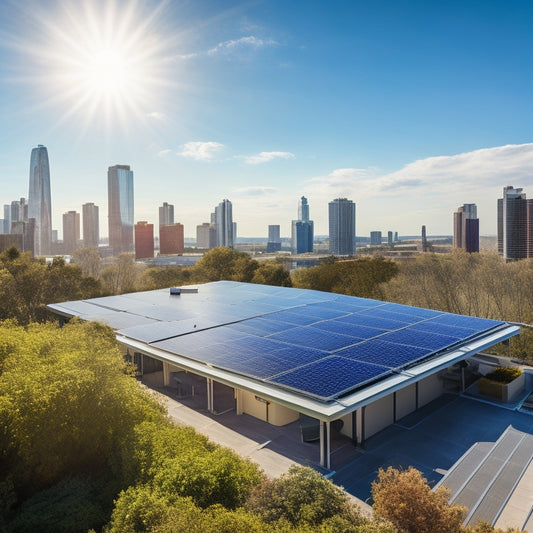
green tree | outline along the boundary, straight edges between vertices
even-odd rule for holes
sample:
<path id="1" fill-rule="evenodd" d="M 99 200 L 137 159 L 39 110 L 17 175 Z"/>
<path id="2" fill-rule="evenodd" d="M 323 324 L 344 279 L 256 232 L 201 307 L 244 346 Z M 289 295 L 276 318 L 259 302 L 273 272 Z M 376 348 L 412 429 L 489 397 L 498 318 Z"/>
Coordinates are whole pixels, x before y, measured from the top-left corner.
<path id="1" fill-rule="evenodd" d="M 258 267 L 258 262 L 252 259 L 248 253 L 241 252 L 225 247 L 216 247 L 205 254 L 196 264 L 194 268 L 195 274 L 201 279 L 205 281 L 213 281 L 226 280 L 246 282 L 251 282 Z"/>
<path id="2" fill-rule="evenodd" d="M 71 257 L 71 262 L 77 265 L 81 268 L 82 274 L 87 277 L 91 277 L 95 279 L 99 279 L 101 267 L 101 259 L 97 249 L 91 248 L 82 248 L 74 251 Z"/>
<path id="3" fill-rule="evenodd" d="M 252 279 L 251 280 L 252 283 L 277 286 L 291 287 L 292 283 L 290 273 L 283 265 L 274 261 L 263 261 L 265 262 L 260 262 L 258 267 L 255 271 Z"/>

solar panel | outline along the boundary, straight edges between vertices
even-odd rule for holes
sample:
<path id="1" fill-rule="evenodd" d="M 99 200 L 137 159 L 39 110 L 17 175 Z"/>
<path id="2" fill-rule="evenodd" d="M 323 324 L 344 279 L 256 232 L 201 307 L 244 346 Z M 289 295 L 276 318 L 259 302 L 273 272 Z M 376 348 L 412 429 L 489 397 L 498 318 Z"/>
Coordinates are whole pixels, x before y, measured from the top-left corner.
<path id="1" fill-rule="evenodd" d="M 268 338 L 296 345 L 319 349 L 327 351 L 337 350 L 355 343 L 359 340 L 353 337 L 324 331 L 310 326 L 298 327 L 272 335 Z"/>
<path id="2" fill-rule="evenodd" d="M 487 330 L 503 323 L 501 322 L 493 320 L 467 316 L 455 315 L 447 313 L 432 319 L 427 322 L 432 322 L 436 324 L 449 325 L 473 329 L 477 332 Z"/>
<path id="3" fill-rule="evenodd" d="M 393 331 L 404 327 L 408 325 L 406 322 L 397 321 L 381 317 L 370 316 L 360 313 L 354 313 L 337 319 L 338 321 L 363 326 L 372 327 L 378 329 Z"/>
<path id="4" fill-rule="evenodd" d="M 341 322 L 337 320 L 329 320 L 316 323 L 312 327 L 336 333 L 344 334 L 353 337 L 361 339 L 367 339 L 378 336 L 388 331 L 364 326 L 360 326 L 352 323 L 345 322 Z"/>
<path id="5" fill-rule="evenodd" d="M 363 316 L 373 317 L 396 321 L 406 324 L 412 324 L 420 321 L 422 319 L 419 317 L 406 315 L 406 314 L 397 313 L 390 311 L 385 308 L 380 306 L 375 308 L 369 309 L 361 312 L 360 314 L 365 315 Z"/>
<path id="6" fill-rule="evenodd" d="M 393 303 L 387 303 L 380 307 L 380 309 L 392 312 L 406 315 L 414 317 L 425 318 L 429 318 L 439 316 L 443 314 L 443 312 L 426 309 L 423 308 L 413 307 L 401 304 Z"/>
<path id="7" fill-rule="evenodd" d="M 296 368 L 329 356 L 329 353 L 321 350 L 299 346 L 288 346 L 273 352 L 273 355 L 284 361 L 286 366 L 284 370 Z"/>
<path id="8" fill-rule="evenodd" d="M 195 318 L 186 320 L 166 322 L 155 322 L 151 321 L 149 323 L 122 329 L 118 331 L 118 333 L 132 339 L 139 340 L 143 342 L 151 343 L 156 341 L 165 339 L 208 328 L 214 327 L 215 323 L 206 321 L 202 319 Z"/>
<path id="9" fill-rule="evenodd" d="M 283 322 L 288 324 L 301 325 L 307 325 L 315 322 L 321 319 L 318 317 L 313 317 L 302 315 L 299 311 L 293 310 L 288 311 L 284 310 L 285 311 L 276 312 L 266 316 L 270 318 L 279 322 Z"/>
<path id="10" fill-rule="evenodd" d="M 266 381 L 289 387 L 298 391 L 324 399 L 330 399 L 352 390 L 380 377 L 390 374 L 390 369 L 384 367 L 343 358 L 344 357 L 331 356 L 308 365 L 304 368 L 291 371 L 273 377 Z"/>
<path id="11" fill-rule="evenodd" d="M 383 335 L 380 340 L 401 344 L 426 348 L 430 349 L 432 351 L 438 351 L 458 343 L 458 338 L 439 334 L 419 331 L 409 328 L 407 328 L 400 331 L 391 332 Z"/>
<path id="12" fill-rule="evenodd" d="M 408 364 L 425 357 L 432 353 L 432 349 L 389 343 L 376 338 L 371 341 L 364 342 L 336 352 L 335 355 L 341 356 L 347 358 L 380 365 L 396 369 L 400 368 Z"/>
<path id="13" fill-rule="evenodd" d="M 459 327 L 441 324 L 437 323 L 432 320 L 416 324 L 410 327 L 414 330 L 426 332 L 437 333 L 454 337 L 459 338 L 465 338 L 476 333 L 478 331 L 474 329 Z"/>

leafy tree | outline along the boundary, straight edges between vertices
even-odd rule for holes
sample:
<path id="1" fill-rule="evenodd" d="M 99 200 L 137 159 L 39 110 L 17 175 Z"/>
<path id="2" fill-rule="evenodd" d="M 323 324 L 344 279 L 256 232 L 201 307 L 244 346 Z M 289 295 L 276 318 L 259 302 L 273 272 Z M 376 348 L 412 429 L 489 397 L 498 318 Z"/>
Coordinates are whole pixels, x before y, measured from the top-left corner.
<path id="1" fill-rule="evenodd" d="M 91 277 L 95 279 L 99 279 L 101 267 L 101 259 L 97 249 L 91 248 L 82 248 L 74 251 L 71 257 L 71 262 L 77 265 L 81 268 L 82 274 L 87 277 Z"/>
<path id="2" fill-rule="evenodd" d="M 255 272 L 259 266 L 257 261 L 253 260 L 250 255 L 244 252 L 240 252 L 227 247 L 216 247 L 205 254 L 196 264 L 194 269 L 199 278 L 205 281 L 211 281 L 228 280 L 246 282 L 251 282 Z"/>
<path id="3" fill-rule="evenodd" d="M 347 495 L 338 487 L 309 467 L 301 467 L 293 466 L 287 473 L 274 480 L 265 479 L 253 492 L 246 504 L 247 509 L 258 514 L 267 522 L 285 520 L 294 526 L 306 524 L 312 526 L 316 526 L 333 517 L 338 515 L 347 519 L 351 524 L 360 525 L 364 521 L 356 509 L 350 505 Z"/>
<path id="4" fill-rule="evenodd" d="M 159 267 L 158 266 L 149 268 L 144 271 L 140 283 L 143 290 L 151 290 L 195 283 L 194 272 L 193 268 L 174 265 L 169 266 Z"/>
<path id="5" fill-rule="evenodd" d="M 265 262 L 260 262 L 258 267 L 255 271 L 252 279 L 251 280 L 252 283 L 277 286 L 291 287 L 292 285 L 290 273 L 283 265 L 274 261 L 263 261 Z"/>
<path id="6" fill-rule="evenodd" d="M 409 533 L 458 533 L 462 531 L 462 522 L 466 514 L 466 507 L 448 505 L 449 492 L 443 485 L 433 492 L 420 472 L 412 467 L 402 471 L 390 467 L 385 470 L 379 469 L 377 480 L 372 483 L 373 509 L 376 517 L 386 519 L 393 523 L 399 530 Z"/>
<path id="7" fill-rule="evenodd" d="M 104 289 L 109 293 L 114 294 L 120 294 L 137 291 L 138 282 L 141 276 L 145 266 L 141 264 L 137 265 L 132 254 L 123 253 L 118 256 L 111 265 L 106 266 L 101 272 L 101 278 Z"/>

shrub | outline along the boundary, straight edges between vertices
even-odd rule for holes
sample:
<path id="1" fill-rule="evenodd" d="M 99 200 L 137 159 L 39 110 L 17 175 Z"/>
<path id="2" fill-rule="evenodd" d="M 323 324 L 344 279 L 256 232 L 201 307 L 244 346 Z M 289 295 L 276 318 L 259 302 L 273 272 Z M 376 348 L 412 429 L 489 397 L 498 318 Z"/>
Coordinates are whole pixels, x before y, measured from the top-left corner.
<path id="1" fill-rule="evenodd" d="M 509 383 L 521 375 L 523 372 L 520 368 L 514 367 L 499 367 L 485 376 L 486 379 L 500 383 L 506 384 Z"/>

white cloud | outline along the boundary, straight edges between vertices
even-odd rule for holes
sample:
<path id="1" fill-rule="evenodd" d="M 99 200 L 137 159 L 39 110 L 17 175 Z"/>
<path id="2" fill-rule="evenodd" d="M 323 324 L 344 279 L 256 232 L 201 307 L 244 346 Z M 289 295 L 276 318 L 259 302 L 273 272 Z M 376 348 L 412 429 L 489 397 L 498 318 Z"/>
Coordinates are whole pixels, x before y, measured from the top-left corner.
<path id="1" fill-rule="evenodd" d="M 236 195 L 241 196 L 251 197 L 264 196 L 275 194 L 278 192 L 276 188 L 263 186 L 249 186 L 251 187 L 246 187 L 235 189 L 234 192 Z"/>
<path id="2" fill-rule="evenodd" d="M 179 55 L 178 58 L 183 60 L 187 60 L 202 56 L 214 56 L 224 54 L 226 55 L 240 51 L 263 48 L 269 46 L 275 46 L 279 44 L 273 39 L 264 39 L 251 35 L 236 39 L 224 41 L 219 43 L 213 47 L 206 51 L 195 52 Z"/>
<path id="3" fill-rule="evenodd" d="M 156 157 L 164 157 L 172 152 L 172 150 L 170 149 L 165 149 L 158 151 L 156 155 L 158 156 Z"/>
<path id="4" fill-rule="evenodd" d="M 147 118 L 158 120 L 162 120 L 166 118 L 166 115 L 163 113 L 158 111 L 154 111 L 146 114 Z"/>
<path id="5" fill-rule="evenodd" d="M 227 53 L 238 49 L 249 48 L 261 48 L 267 46 L 273 46 L 278 44 L 277 42 L 271 39 L 263 39 L 253 36 L 246 36 L 238 39 L 225 41 L 218 44 L 207 52 L 208 55 L 213 55 L 221 53 Z"/>
<path id="6" fill-rule="evenodd" d="M 261 152 L 255 155 L 251 156 L 243 156 L 246 163 L 255 165 L 271 161 L 275 159 L 291 159 L 295 157 L 294 153 L 289 152 L 275 151 L 269 152 Z"/>
<path id="7" fill-rule="evenodd" d="M 193 141 L 195 142 L 188 142 L 181 146 L 181 150 L 177 154 L 183 157 L 204 161 L 213 159 L 216 153 L 222 150 L 224 145 L 220 143 L 211 141 L 209 142 Z"/>

